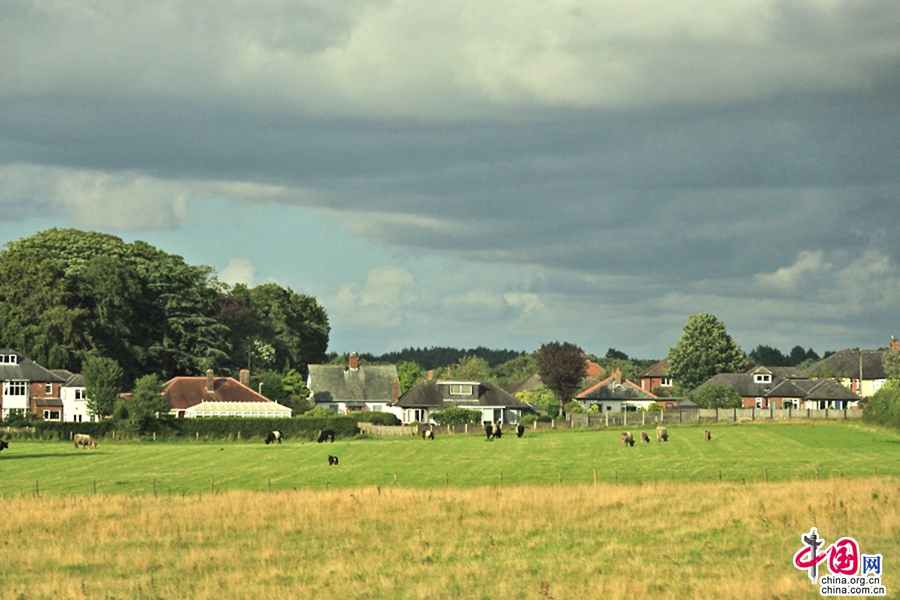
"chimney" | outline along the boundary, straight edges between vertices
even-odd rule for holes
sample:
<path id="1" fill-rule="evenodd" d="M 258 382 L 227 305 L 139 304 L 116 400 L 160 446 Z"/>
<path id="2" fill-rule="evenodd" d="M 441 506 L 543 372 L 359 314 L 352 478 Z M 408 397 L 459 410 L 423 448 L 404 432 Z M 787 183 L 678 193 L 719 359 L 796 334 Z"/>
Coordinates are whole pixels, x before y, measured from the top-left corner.
<path id="1" fill-rule="evenodd" d="M 427 379 L 429 380 L 433 380 L 434 378 L 434 371 L 432 370 L 428 370 L 427 375 Z"/>
<path id="2" fill-rule="evenodd" d="M 615 381 L 617 385 L 621 385 L 622 381 L 622 375 L 621 371 L 619 367 L 617 367 L 614 373 Z"/>
<path id="3" fill-rule="evenodd" d="M 212 393 L 214 390 L 214 372 L 211 368 L 206 371 L 206 391 Z"/>
<path id="4" fill-rule="evenodd" d="M 892 336 L 891 339 L 890 346 L 890 350 L 895 353 L 900 352 L 900 340 L 898 340 Z"/>
<path id="5" fill-rule="evenodd" d="M 359 361 L 357 353 L 354 352 L 349 355 L 349 368 L 352 370 L 358 370 L 359 366 Z"/>
<path id="6" fill-rule="evenodd" d="M 399 382 L 398 378 L 394 378 L 392 384 L 392 403 L 394 403 L 398 400 L 399 396 Z"/>
<path id="7" fill-rule="evenodd" d="M 243 369 L 240 371 L 239 380 L 242 386 L 249 387 L 250 385 L 250 373 L 248 369 Z"/>

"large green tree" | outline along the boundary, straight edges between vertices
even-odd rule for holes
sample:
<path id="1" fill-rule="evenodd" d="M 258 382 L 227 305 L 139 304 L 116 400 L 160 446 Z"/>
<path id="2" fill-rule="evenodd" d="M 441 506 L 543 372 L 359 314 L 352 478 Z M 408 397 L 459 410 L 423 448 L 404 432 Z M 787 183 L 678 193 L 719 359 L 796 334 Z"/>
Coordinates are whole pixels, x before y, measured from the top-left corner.
<path id="1" fill-rule="evenodd" d="M 103 417 L 113 415 L 118 395 L 124 388 L 124 372 L 115 360 L 104 357 L 88 356 L 83 363 L 83 374 L 87 407 L 91 414 Z"/>
<path id="2" fill-rule="evenodd" d="M 711 314 L 706 313 L 690 316 L 684 328 L 684 332 L 676 344 L 669 351 L 669 366 L 668 373 L 682 389 L 690 390 L 694 389 L 718 373 L 739 373 L 745 370 L 748 364 L 744 353 L 727 332 L 725 324 Z"/>
<path id="3" fill-rule="evenodd" d="M 696 389 L 690 396 L 691 400 L 695 402 L 700 408 L 741 408 L 743 405 L 743 399 L 732 387 L 719 385 L 705 385 Z"/>
<path id="4" fill-rule="evenodd" d="M 900 381 L 900 352 L 891 350 L 885 351 L 882 357 L 882 361 L 885 372 L 888 379 L 893 380 Z"/>
<path id="5" fill-rule="evenodd" d="M 143 376 L 137 380 L 134 391 L 129 398 L 123 401 L 124 412 L 127 413 L 125 424 L 125 428 L 128 432 L 141 435 L 150 433 L 160 430 L 163 424 L 168 418 L 168 414 L 172 407 L 168 399 L 162 395 L 163 383 L 155 374 Z"/>
<path id="6" fill-rule="evenodd" d="M 399 387 L 399 392 L 401 395 L 416 385 L 423 380 L 422 369 L 417 363 L 410 361 L 398 363 L 396 367 L 397 371 Z"/>
<path id="7" fill-rule="evenodd" d="M 538 372 L 545 387 L 551 390 L 556 397 L 560 410 L 560 416 L 565 417 L 563 406 L 573 399 L 581 381 L 587 373 L 587 363 L 583 350 L 579 347 L 568 342 L 554 342 L 542 344 L 537 356 Z"/>

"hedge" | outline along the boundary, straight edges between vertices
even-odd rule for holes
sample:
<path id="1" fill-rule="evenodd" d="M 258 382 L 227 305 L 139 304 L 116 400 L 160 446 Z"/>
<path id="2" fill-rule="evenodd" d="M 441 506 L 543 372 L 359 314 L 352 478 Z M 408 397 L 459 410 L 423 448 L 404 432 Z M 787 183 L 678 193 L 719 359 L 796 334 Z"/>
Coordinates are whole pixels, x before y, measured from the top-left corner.
<path id="1" fill-rule="evenodd" d="M 300 438 L 315 439 L 318 430 L 333 429 L 338 437 L 350 437 L 359 433 L 357 422 L 352 416 L 336 416 L 325 418 L 279 418 L 275 419 L 224 417 L 170 420 L 158 437 L 215 439 L 230 438 L 250 439 L 255 438 L 264 439 L 271 430 L 281 431 L 285 439 Z M 105 420 L 100 422 L 88 423 L 37 421 L 30 427 L 0 429 L 0 437 L 70 440 L 74 433 L 88 434 L 100 439 L 111 435 L 127 437 L 118 427 L 119 423 L 113 420 Z"/>
<path id="2" fill-rule="evenodd" d="M 894 389 L 881 389 L 870 399 L 863 413 L 863 421 L 895 428 L 900 428 L 900 390 Z"/>

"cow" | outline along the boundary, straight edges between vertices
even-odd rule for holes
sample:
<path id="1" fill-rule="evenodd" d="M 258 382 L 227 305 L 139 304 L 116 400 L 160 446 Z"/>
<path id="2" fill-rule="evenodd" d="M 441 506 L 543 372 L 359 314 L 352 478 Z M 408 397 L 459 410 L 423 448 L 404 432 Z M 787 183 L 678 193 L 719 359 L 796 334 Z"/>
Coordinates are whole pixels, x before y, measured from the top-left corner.
<path id="1" fill-rule="evenodd" d="M 8 443 L 4 440 L 0 440 L 0 451 L 9 447 Z"/>
<path id="2" fill-rule="evenodd" d="M 704 430 L 703 432 L 705 442 L 706 441 L 711 441 L 711 433 L 709 430 Z"/>
<path id="3" fill-rule="evenodd" d="M 317 436 L 317 442 L 321 443 L 327 440 L 333 443 L 335 438 L 335 431 L 328 429 L 330 430 L 319 430 Z"/>
<path id="4" fill-rule="evenodd" d="M 423 439 L 427 439 L 434 440 L 434 434 L 433 430 L 426 430 L 421 433 Z"/>
<path id="5" fill-rule="evenodd" d="M 487 441 L 488 440 L 492 439 L 493 435 L 493 428 L 494 426 L 490 423 L 485 423 L 484 428 L 484 429 Z"/>
<path id="6" fill-rule="evenodd" d="M 668 433 L 666 428 L 662 427 L 656 427 L 657 442 L 662 441 L 666 442 L 668 439 Z"/>
<path id="7" fill-rule="evenodd" d="M 339 464 L 339 460 L 337 456 L 328 455 L 328 464 L 332 466 L 335 466 Z"/>
<path id="8" fill-rule="evenodd" d="M 266 445 L 277 441 L 278 444 L 281 444 L 282 439 L 282 435 L 280 431 L 270 431 L 264 440 Z"/>
<path id="9" fill-rule="evenodd" d="M 641 443 L 645 442 L 649 443 L 650 439 L 648 435 L 645 431 L 641 431 L 640 438 L 641 436 Z"/>
<path id="10" fill-rule="evenodd" d="M 91 435 L 85 434 L 74 434 L 74 447 L 77 448 L 80 446 L 86 447 L 97 448 L 97 444 L 95 440 Z"/>
<path id="11" fill-rule="evenodd" d="M 518 438 L 522 438 L 524 434 L 525 430 L 525 428 L 522 424 L 518 424 L 516 428 L 516 434 Z"/>
<path id="12" fill-rule="evenodd" d="M 503 438 L 502 437 L 502 431 L 500 423 L 499 422 L 492 425 L 492 437 L 499 439 Z"/>
<path id="13" fill-rule="evenodd" d="M 632 434 L 629 432 L 622 432 L 620 438 L 623 447 L 627 445 L 633 447 L 634 441 Z"/>

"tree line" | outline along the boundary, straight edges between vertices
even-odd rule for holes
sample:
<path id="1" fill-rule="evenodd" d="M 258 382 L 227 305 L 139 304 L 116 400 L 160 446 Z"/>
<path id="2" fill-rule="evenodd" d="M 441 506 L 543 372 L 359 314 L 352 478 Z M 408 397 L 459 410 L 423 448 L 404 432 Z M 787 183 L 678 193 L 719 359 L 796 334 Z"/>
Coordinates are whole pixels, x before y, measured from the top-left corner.
<path id="1" fill-rule="evenodd" d="M 287 371 L 325 360 L 330 330 L 327 313 L 315 298 L 275 284 L 228 287 L 217 280 L 211 267 L 190 265 L 180 256 L 167 253 L 139 240 L 129 244 L 114 235 L 74 229 L 51 229 L 7 244 L 0 254 L 0 345 L 13 348 L 42 365 L 81 373 L 88 358 L 108 358 L 120 366 L 126 387 L 144 375 L 154 375 L 162 380 L 181 375 L 200 375 L 210 368 L 219 373 L 233 373 L 248 366 L 255 370 Z"/>

